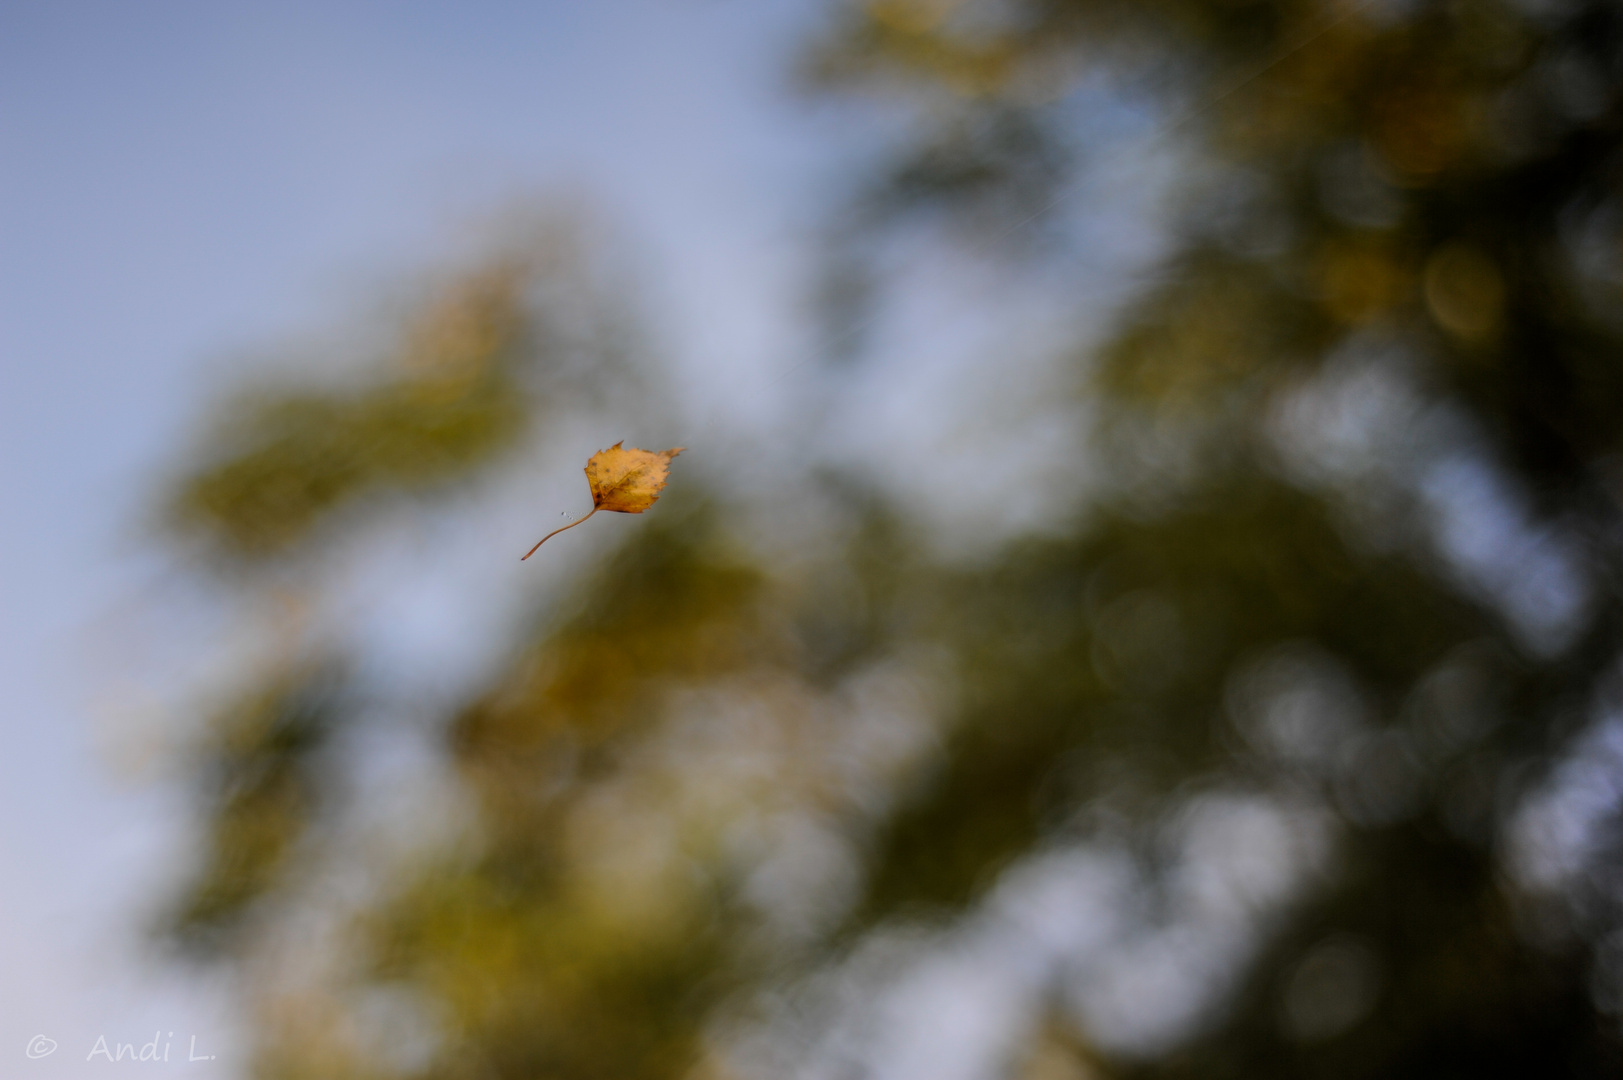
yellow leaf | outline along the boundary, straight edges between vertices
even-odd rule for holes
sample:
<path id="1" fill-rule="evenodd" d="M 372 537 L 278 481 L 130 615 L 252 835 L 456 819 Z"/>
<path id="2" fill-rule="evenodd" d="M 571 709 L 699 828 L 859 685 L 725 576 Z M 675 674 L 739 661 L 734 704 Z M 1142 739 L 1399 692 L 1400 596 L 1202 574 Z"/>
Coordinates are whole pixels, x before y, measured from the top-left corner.
<path id="1" fill-rule="evenodd" d="M 616 443 L 613 447 L 600 451 L 589 459 L 585 471 L 593 493 L 594 509 L 630 513 L 641 513 L 652 505 L 667 482 L 669 463 L 684 448 L 675 448 L 662 452 L 654 452 L 633 448 L 624 450 L 621 443 Z"/>
<path id="2" fill-rule="evenodd" d="M 677 447 L 659 453 L 635 448 L 624 449 L 621 442 L 598 452 L 588 460 L 585 471 L 593 495 L 594 509 L 581 518 L 546 535 L 521 560 L 528 559 L 549 537 L 583 522 L 600 510 L 628 513 L 642 513 L 656 501 L 667 480 L 670 461 L 685 448 Z"/>

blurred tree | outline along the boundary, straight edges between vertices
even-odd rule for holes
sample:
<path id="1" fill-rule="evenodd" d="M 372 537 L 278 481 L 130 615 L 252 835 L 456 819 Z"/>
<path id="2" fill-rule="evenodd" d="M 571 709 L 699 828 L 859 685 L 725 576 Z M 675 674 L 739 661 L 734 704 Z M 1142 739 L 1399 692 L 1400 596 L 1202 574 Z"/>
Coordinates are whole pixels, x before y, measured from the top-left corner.
<path id="1" fill-rule="evenodd" d="M 1056 962 L 1036 989 L 1031 1044 L 1006 1063 L 1030 1076 L 1623 1076 L 1619 1021 L 1617 765 L 1573 804 L 1571 772 L 1614 737 L 1623 597 L 1617 586 L 1623 392 L 1623 10 L 1605 0 L 1333 3 L 1314 0 L 878 0 L 843 9 L 808 65 L 819 86 L 909 94 L 918 137 L 858 198 L 848 236 L 876 245 L 876 226 L 968 224 L 966 258 L 1077 212 L 1060 196 L 1090 165 L 1066 95 L 1100 71 L 1167 117 L 1180 155 L 1165 256 L 1098 349 L 1077 350 L 1074 409 L 1090 417 L 1110 482 L 1057 537 L 1020 540 L 972 567 L 932 561 L 909 522 L 863 479 L 811 474 L 784 482 L 828 512 L 816 543 L 767 548 L 702 454 L 647 521 L 522 631 L 475 692 L 441 710 L 434 743 L 456 796 L 453 833 L 345 893 L 331 882 L 354 848 L 342 797 L 357 751 L 339 735 L 369 708 L 364 644 L 318 616 L 302 617 L 203 741 L 197 769 L 209 828 L 201 867 L 172 924 L 175 937 L 250 974 L 264 1076 L 651 1077 L 838 1068 L 792 1037 L 760 1060 L 738 1049 L 804 1003 L 803 988 L 900 924 L 952 925 L 1041 852 L 1094 845 L 1129 853 L 1139 881 L 1117 923 L 1125 964 L 1161 929 L 1208 937 L 1235 962 L 1178 971 L 1194 1019 L 1134 1042 L 1097 1019 L 1166 1011 L 1141 995 L 1106 1015 L 1086 1005 L 1109 965 Z M 176 537 L 196 537 L 243 608 L 290 594 L 315 607 L 346 536 L 498 470 L 531 424 L 597 404 L 621 420 L 649 406 L 612 388 L 652 372 L 592 335 L 554 334 L 548 270 L 508 255 L 452 284 L 403 335 L 397 361 L 352 385 L 259 392 L 232 408 L 169 503 Z M 1279 829 L 1206 851 L 1251 921 L 1199 924 L 1189 840 L 1243 796 Z M 1302 884 L 1273 891 L 1246 867 L 1278 864 Z M 884 267 L 840 266 L 880 291 Z"/>
<path id="2" fill-rule="evenodd" d="M 1324 886 L 1278 917 L 1258 957 L 1192 1041 L 1120 1070 L 1138 1076 L 1478 1076 L 1620 1074 L 1617 1020 L 1594 1010 L 1590 943 L 1616 927 L 1614 877 L 1591 870 L 1562 879 L 1577 904 L 1529 889 L 1506 864 L 1554 836 L 1518 833 L 1518 810 L 1586 726 L 1609 722 L 1619 647 L 1617 450 L 1623 429 L 1618 209 L 1623 192 L 1623 10 L 1611 3 L 1100 3 L 872 3 L 855 10 L 815 56 L 812 73 L 829 84 L 901 86 L 926 94 L 929 135 L 883 189 L 971 210 L 1028 188 L 1027 173 L 999 162 L 1014 136 L 1065 145 L 1064 104 L 1031 104 L 1031 90 L 1106 64 L 1139 86 L 1159 75 L 1186 152 L 1172 252 L 1085 371 L 1116 493 L 1070 540 L 1016 546 L 991 572 L 967 580 L 961 647 L 976 671 L 949 761 L 935 785 L 887 825 L 859 916 L 868 923 L 912 903 L 963 903 L 1057 822 L 1125 800 L 1140 844 L 1191 784 L 1254 782 L 1311 789 L 1341 817 L 1339 857 Z M 1017 231 L 1059 212 L 1052 198 L 1004 219 Z M 940 152 L 941 138 L 984 161 L 978 170 Z M 958 134 L 1013 123 L 1003 139 Z M 1038 798 L 1063 773 L 1057 807 Z"/>

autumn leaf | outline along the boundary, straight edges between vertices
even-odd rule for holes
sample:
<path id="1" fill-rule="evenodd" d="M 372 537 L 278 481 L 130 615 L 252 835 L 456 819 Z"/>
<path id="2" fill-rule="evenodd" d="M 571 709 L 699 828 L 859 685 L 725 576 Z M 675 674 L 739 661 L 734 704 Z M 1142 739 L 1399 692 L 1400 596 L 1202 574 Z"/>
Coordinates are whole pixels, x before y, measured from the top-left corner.
<path id="1" fill-rule="evenodd" d="M 661 452 L 623 448 L 622 441 L 591 456 L 584 469 L 593 495 L 594 507 L 587 515 L 548 534 L 522 557 L 521 561 L 529 558 L 548 538 L 583 522 L 601 510 L 625 513 L 642 513 L 654 504 L 667 481 L 670 461 L 685 448 L 678 447 Z"/>

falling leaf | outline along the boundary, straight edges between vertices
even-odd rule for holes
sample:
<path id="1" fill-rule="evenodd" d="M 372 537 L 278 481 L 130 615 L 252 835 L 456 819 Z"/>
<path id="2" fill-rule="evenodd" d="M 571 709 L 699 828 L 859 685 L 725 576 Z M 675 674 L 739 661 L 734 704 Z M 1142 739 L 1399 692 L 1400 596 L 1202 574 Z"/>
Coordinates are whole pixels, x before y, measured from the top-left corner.
<path id="1" fill-rule="evenodd" d="M 652 505 L 667 482 L 669 463 L 683 448 L 675 448 L 661 452 L 653 452 L 634 448 L 623 450 L 621 442 L 599 452 L 589 459 L 585 471 L 593 493 L 594 509 L 630 513 L 641 513 Z"/>
<path id="2" fill-rule="evenodd" d="M 587 461 L 585 472 L 593 495 L 594 509 L 581 518 L 546 535 L 520 561 L 527 559 L 551 536 L 582 523 L 600 510 L 627 513 L 642 513 L 654 504 L 667 481 L 670 461 L 685 448 L 677 447 L 659 453 L 635 448 L 625 449 L 617 442 L 613 447 L 597 452 Z"/>

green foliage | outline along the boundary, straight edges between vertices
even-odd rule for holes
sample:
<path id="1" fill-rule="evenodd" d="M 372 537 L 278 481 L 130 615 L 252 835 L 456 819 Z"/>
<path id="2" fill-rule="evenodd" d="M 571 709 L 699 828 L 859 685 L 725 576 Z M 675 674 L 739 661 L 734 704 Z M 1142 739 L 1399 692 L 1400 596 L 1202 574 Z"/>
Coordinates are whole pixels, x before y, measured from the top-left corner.
<path id="1" fill-rule="evenodd" d="M 1189 780 L 1224 768 L 1234 754 L 1233 736 L 1221 722 L 1225 676 L 1260 651 L 1281 642 L 1313 641 L 1354 665 L 1365 686 L 1394 704 L 1424 672 L 1482 630 L 1482 612 L 1436 590 L 1403 559 L 1350 550 L 1316 501 L 1281 485 L 1232 480 L 1190 497 L 1175 514 L 1150 522 L 1121 518 L 1101 522 L 1078 540 L 1019 549 L 988 575 L 965 580 L 956 610 L 976 612 L 960 649 L 973 668 L 972 692 L 944 772 L 928 793 L 890 822 L 887 842 L 876 851 L 864 920 L 876 920 L 910 905 L 964 904 L 988 884 L 993 873 L 1030 849 L 1080 806 L 1125 793 L 1147 809 Z M 1125 777 L 1139 790 L 1116 790 Z"/>
<path id="2" fill-rule="evenodd" d="M 453 285 L 405 333 L 394 370 L 374 375 L 360 388 L 317 390 L 298 388 L 257 392 L 238 402 L 218 422 L 218 435 L 206 452 L 207 461 L 177 488 L 169 511 L 176 527 L 204 535 L 233 556 L 252 560 L 279 554 L 301 542 L 317 524 L 346 504 L 373 492 L 421 490 L 461 479 L 515 443 L 524 432 L 534 407 L 521 376 L 533 358 L 525 347 L 534 336 L 525 307 L 526 275 L 521 268 L 499 263 Z"/>
<path id="3" fill-rule="evenodd" d="M 342 675 L 329 663 L 275 674 L 233 703 L 213 721 L 214 741 L 202 748 L 195 766 L 203 785 L 206 832 L 202 866 L 169 929 L 179 943 L 194 951 L 209 953 L 225 949 L 240 933 L 245 915 L 286 873 L 300 840 L 319 809 L 327 778 L 322 775 L 323 755 L 333 727 L 345 710 Z"/>
<path id="4" fill-rule="evenodd" d="M 555 627 L 543 627 L 485 693 L 462 710 L 448 729 L 450 754 L 482 809 L 483 839 L 477 852 L 454 853 L 420 872 L 414 885 L 371 919 L 374 961 L 381 975 L 431 991 L 455 1037 L 436 1076 L 513 1075 L 530 1071 L 581 1077 L 657 1077 L 681 1074 L 699 1059 L 703 1017 L 728 984 L 729 956 L 738 959 L 722 913 L 729 909 L 722 883 L 700 874 L 704 850 L 664 852 L 629 873 L 654 875 L 630 896 L 616 891 L 570 829 L 579 827 L 582 805 L 638 778 L 637 746 L 662 714 L 662 701 L 686 683 L 736 672 L 771 655 L 771 637 L 762 635 L 758 576 L 742 564 L 718 558 L 708 513 L 656 521 L 579 588 L 574 616 Z"/>

